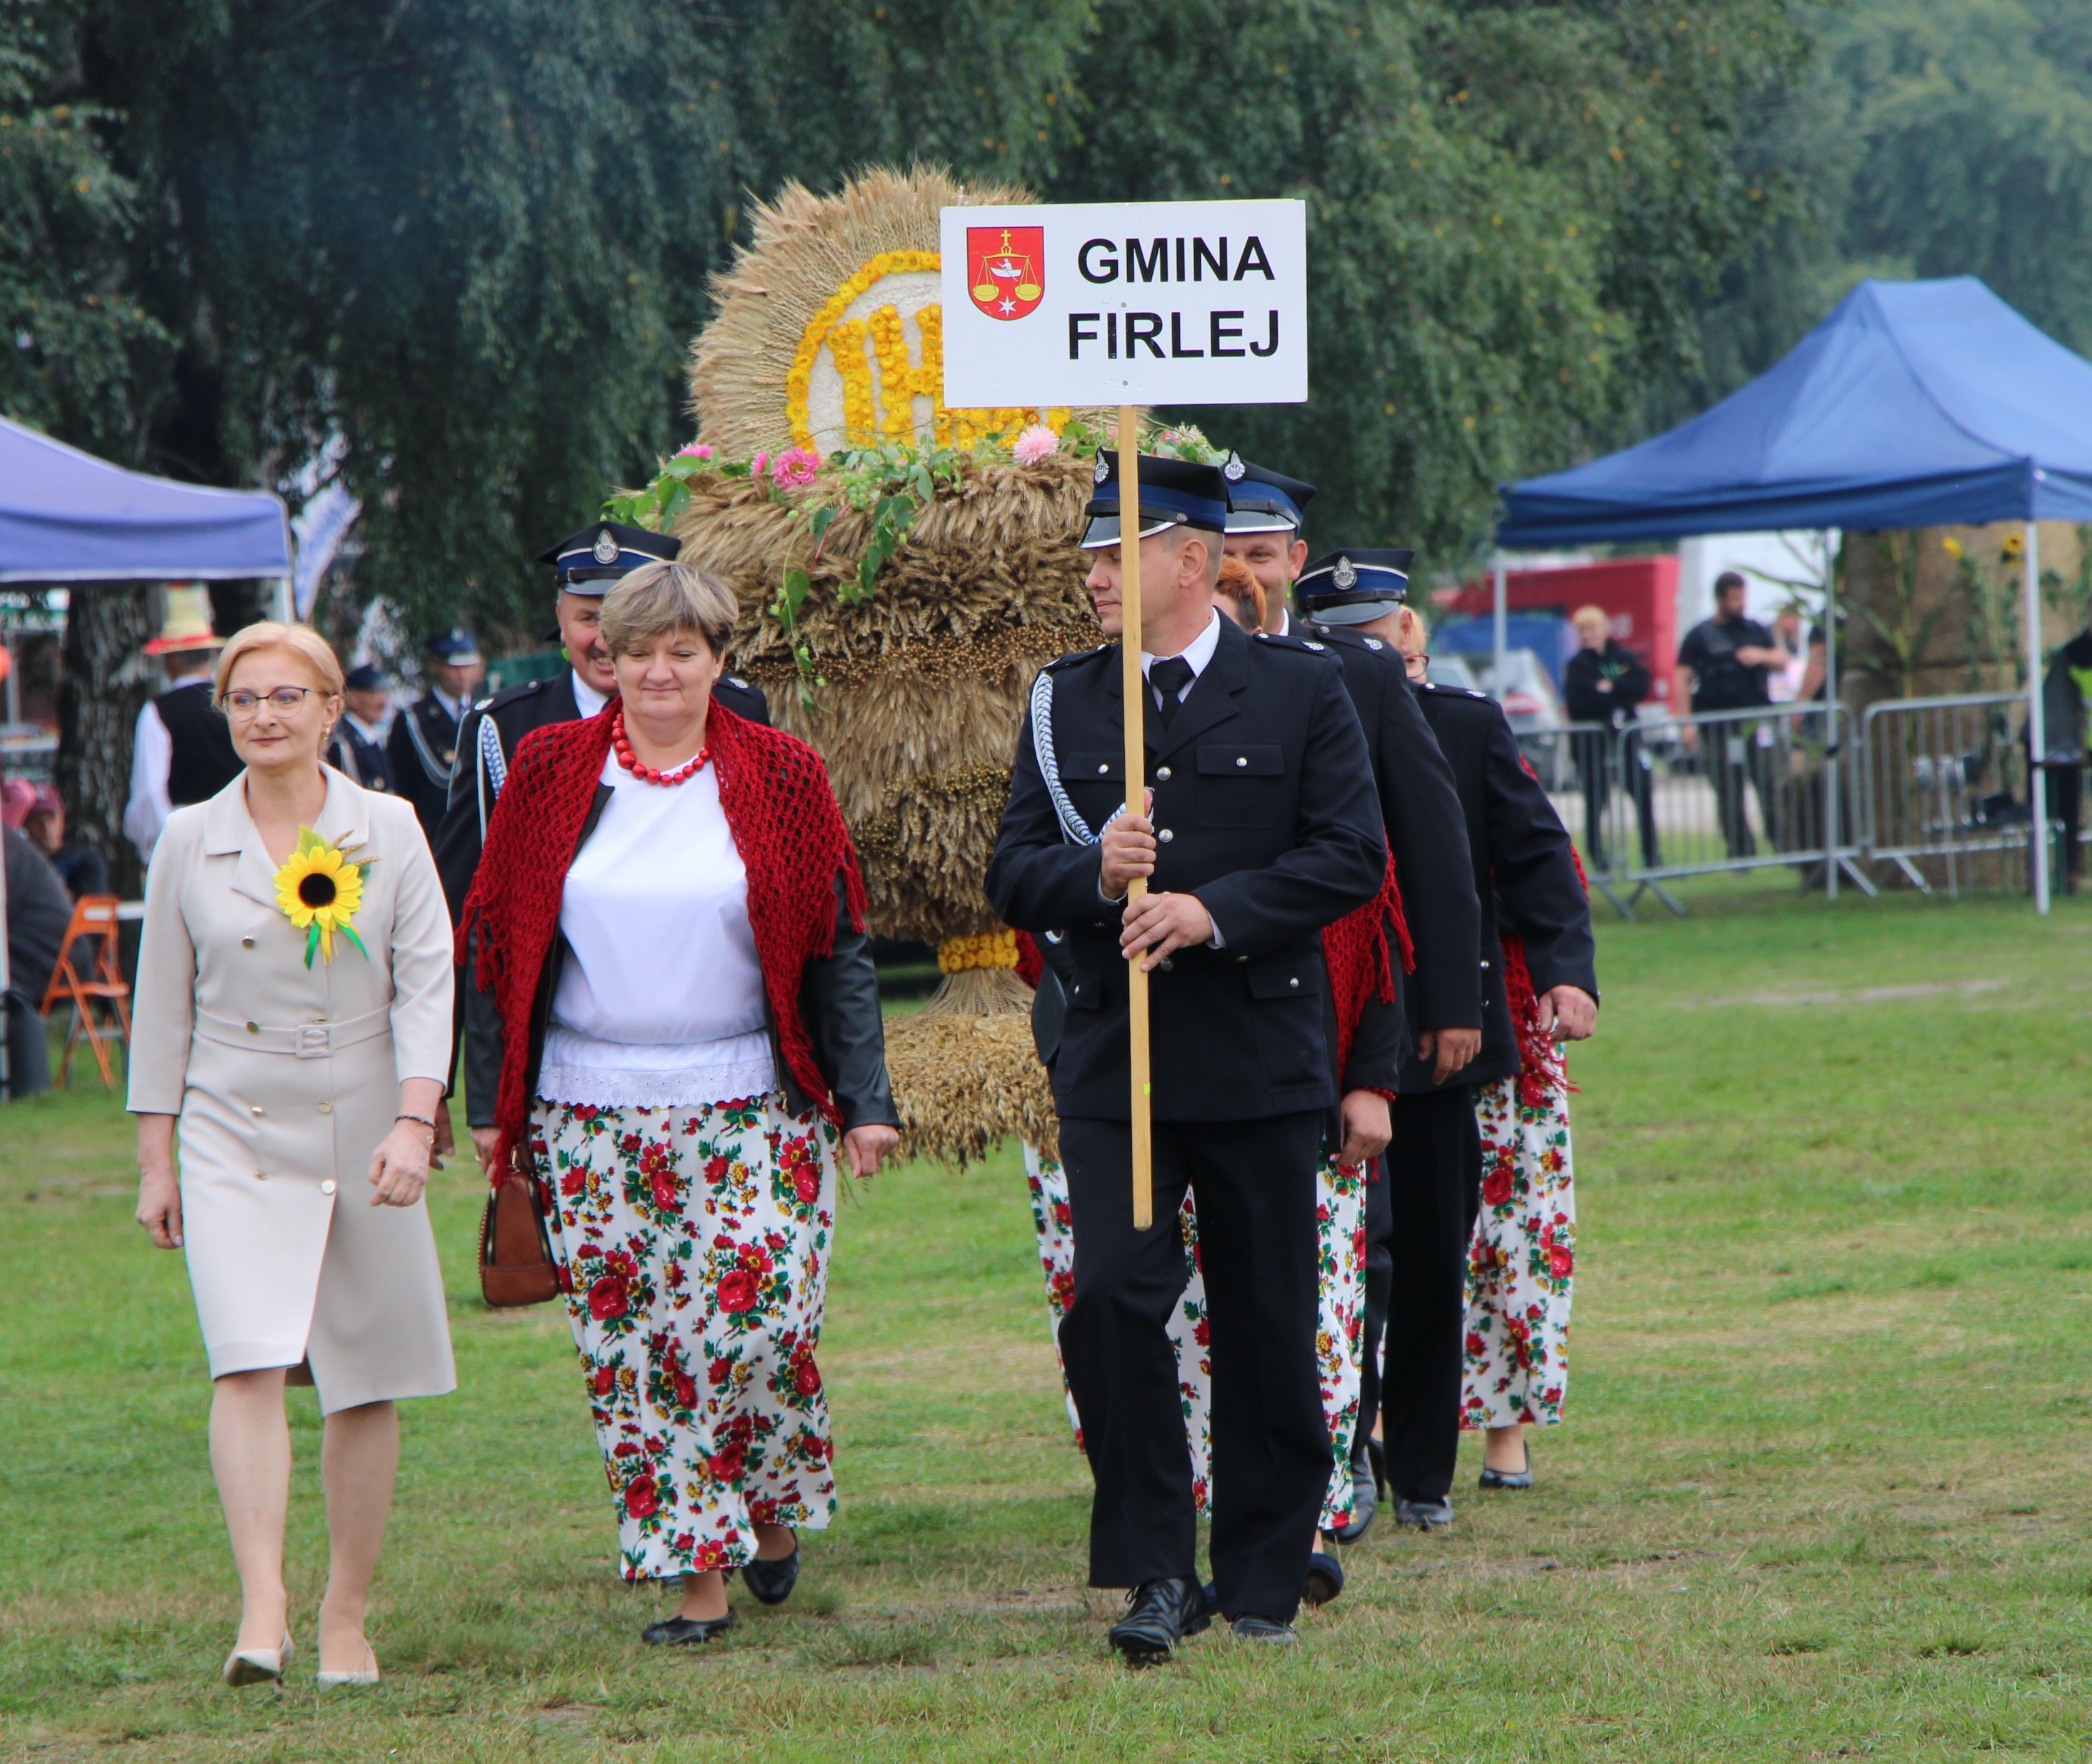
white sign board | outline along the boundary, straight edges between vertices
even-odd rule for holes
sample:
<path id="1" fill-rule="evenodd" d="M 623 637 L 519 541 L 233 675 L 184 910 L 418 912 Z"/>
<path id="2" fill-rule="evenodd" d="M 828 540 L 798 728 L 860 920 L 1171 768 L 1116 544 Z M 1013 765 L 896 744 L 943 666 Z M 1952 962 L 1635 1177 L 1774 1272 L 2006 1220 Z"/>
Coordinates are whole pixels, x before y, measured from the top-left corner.
<path id="1" fill-rule="evenodd" d="M 1183 405 L 1302 402 L 1308 397 L 1306 211 L 1303 201 L 1284 201 L 948 207 L 940 212 L 944 400 L 948 408 L 1148 404 Z"/>

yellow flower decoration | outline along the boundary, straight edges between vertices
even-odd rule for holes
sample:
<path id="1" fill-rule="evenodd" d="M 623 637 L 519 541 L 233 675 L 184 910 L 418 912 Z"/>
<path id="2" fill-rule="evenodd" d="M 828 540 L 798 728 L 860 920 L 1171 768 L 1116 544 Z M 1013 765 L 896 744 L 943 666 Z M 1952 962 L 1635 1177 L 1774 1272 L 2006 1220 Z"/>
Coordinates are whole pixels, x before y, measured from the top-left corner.
<path id="1" fill-rule="evenodd" d="M 334 933 L 338 930 L 367 960 L 370 953 L 350 921 L 361 905 L 365 866 L 351 861 L 309 828 L 300 828 L 296 850 L 274 875 L 279 904 L 296 927 L 307 932 L 305 962 L 309 969 L 317 952 L 331 962 Z"/>

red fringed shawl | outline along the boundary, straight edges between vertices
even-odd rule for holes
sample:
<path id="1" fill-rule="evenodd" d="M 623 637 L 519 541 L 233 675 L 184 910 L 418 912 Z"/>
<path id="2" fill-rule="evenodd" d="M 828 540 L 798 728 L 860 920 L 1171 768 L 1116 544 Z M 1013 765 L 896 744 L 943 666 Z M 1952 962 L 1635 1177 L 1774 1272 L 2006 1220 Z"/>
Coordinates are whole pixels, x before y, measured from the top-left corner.
<path id="1" fill-rule="evenodd" d="M 1522 937 L 1511 932 L 1499 936 L 1503 955 L 1506 998 L 1524 1067 L 1517 1079 L 1520 1100 L 1530 1107 L 1545 1106 L 1546 1087 L 1554 1083 L 1572 1092 L 1577 1087 L 1568 1083 L 1565 1048 L 1541 1023 L 1537 995 L 1525 954 Z M 1571 854 L 1580 882 L 1588 893 L 1588 883 L 1573 844 Z M 1521 754 L 1520 764 L 1528 777 L 1539 781 L 1529 761 Z"/>
<path id="2" fill-rule="evenodd" d="M 836 923 L 835 878 L 842 876 L 850 923 L 862 930 L 868 904 L 856 856 L 819 754 L 799 738 L 746 720 L 714 703 L 706 734 L 728 824 L 747 872 L 749 916 L 782 1055 L 797 1086 L 838 1119 L 797 1005 L 806 963 L 832 953 Z M 494 992 L 506 1040 L 496 1113 L 502 1145 L 492 1169 L 504 1172 L 525 1132 L 530 1105 L 526 1083 L 532 1005 L 557 932 L 564 884 L 611 748 L 615 700 L 591 719 L 541 728 L 520 743 L 488 827 L 483 854 L 464 908 L 456 948 L 461 964 L 473 953 L 479 987 Z"/>

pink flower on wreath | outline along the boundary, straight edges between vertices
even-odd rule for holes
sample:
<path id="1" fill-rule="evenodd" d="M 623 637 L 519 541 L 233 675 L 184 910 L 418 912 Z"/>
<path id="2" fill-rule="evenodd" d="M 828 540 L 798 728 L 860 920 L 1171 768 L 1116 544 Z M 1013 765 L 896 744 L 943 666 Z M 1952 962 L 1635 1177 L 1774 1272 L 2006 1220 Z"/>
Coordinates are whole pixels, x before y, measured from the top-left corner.
<path id="1" fill-rule="evenodd" d="M 1054 456 L 1059 451 L 1059 438 L 1052 429 L 1043 424 L 1034 424 L 1023 430 L 1016 439 L 1013 449 L 1015 463 L 1022 466 L 1035 465 Z"/>
<path id="2" fill-rule="evenodd" d="M 771 457 L 767 449 L 757 451 L 750 461 L 750 470 L 751 477 L 759 477 L 764 474 L 768 468 Z"/>
<path id="3" fill-rule="evenodd" d="M 690 457 L 702 461 L 708 461 L 713 459 L 715 450 L 710 444 L 694 441 L 677 450 L 676 458 Z"/>
<path id="4" fill-rule="evenodd" d="M 795 446 L 778 454 L 770 465 L 770 474 L 779 488 L 787 490 L 803 487 L 815 482 L 820 462 L 819 456 L 811 450 Z"/>

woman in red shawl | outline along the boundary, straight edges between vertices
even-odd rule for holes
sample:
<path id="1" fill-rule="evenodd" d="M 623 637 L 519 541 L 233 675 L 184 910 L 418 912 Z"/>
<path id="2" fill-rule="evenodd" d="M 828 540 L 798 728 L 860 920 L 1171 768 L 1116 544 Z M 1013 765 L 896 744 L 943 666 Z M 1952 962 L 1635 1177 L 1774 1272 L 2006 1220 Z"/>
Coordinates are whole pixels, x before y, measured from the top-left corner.
<path id="1" fill-rule="evenodd" d="M 819 755 L 797 737 L 746 720 L 712 700 L 737 612 L 728 588 L 692 568 L 664 562 L 633 570 L 605 594 L 601 619 L 620 693 L 593 718 L 542 728 L 521 744 L 498 800 L 459 936 L 469 970 L 466 1092 L 474 1140 L 491 1177 L 518 1156 L 534 1171 L 618 1517 L 625 1578 L 681 1580 L 677 1611 L 644 1631 L 648 1643 L 703 1643 L 732 1624 L 724 1580 L 733 1569 L 763 1602 L 781 1602 L 797 1576 L 797 1529 L 825 1528 L 836 1507 L 827 1412 L 815 1355 L 832 1239 L 838 1153 L 865 1178 L 898 1143 L 857 860 Z"/>

